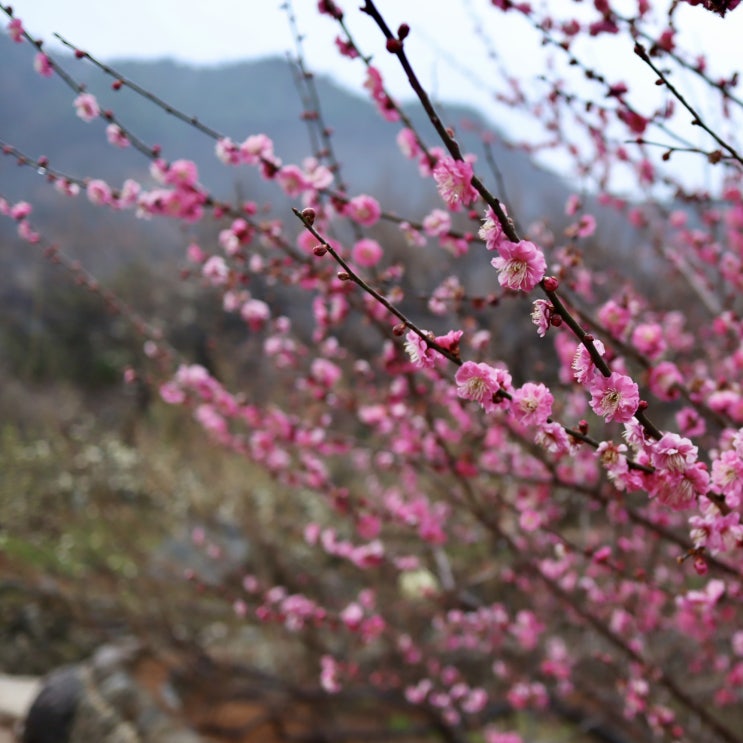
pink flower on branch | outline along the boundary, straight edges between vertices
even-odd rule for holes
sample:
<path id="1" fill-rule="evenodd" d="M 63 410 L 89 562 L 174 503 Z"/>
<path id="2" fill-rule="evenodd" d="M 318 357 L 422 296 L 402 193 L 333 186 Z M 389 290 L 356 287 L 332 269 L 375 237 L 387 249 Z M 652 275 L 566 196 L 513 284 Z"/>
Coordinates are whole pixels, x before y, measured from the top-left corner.
<path id="1" fill-rule="evenodd" d="M 100 108 L 96 99 L 92 94 L 86 93 L 82 93 L 75 98 L 74 103 L 77 115 L 86 122 L 89 122 L 96 118 L 100 115 Z"/>
<path id="2" fill-rule="evenodd" d="M 471 184 L 473 173 L 471 163 L 464 161 L 457 161 L 450 157 L 442 157 L 433 168 L 433 176 L 440 195 L 450 208 L 457 211 L 463 206 L 468 206 L 476 200 L 478 194 Z"/>
<path id="3" fill-rule="evenodd" d="M 366 268 L 370 268 L 378 264 L 383 255 L 383 250 L 377 241 L 369 238 L 364 238 L 355 243 L 352 249 L 352 258 L 358 265 Z"/>
<path id="4" fill-rule="evenodd" d="M 491 264 L 499 271 L 498 280 L 500 285 L 512 290 L 529 292 L 543 279 L 546 269 L 546 261 L 540 249 L 532 243 L 525 240 L 515 243 L 505 240 L 498 245 L 499 256 L 491 260 Z"/>
<path id="5" fill-rule="evenodd" d="M 695 465 L 687 467 L 681 472 L 670 470 L 663 471 L 659 470 L 654 476 L 649 476 L 647 486 L 650 496 L 656 498 L 670 509 L 678 511 L 685 510 L 693 507 L 699 497 L 708 491 L 710 478 L 704 463 L 696 463 Z"/>
<path id="6" fill-rule="evenodd" d="M 298 196 L 305 191 L 312 187 L 302 170 L 297 165 L 287 165 L 281 167 L 276 175 L 276 179 L 283 191 L 289 196 L 293 198 Z"/>
<path id="7" fill-rule="evenodd" d="M 437 362 L 443 362 L 446 358 L 416 332 L 411 330 L 406 335 L 405 349 L 414 365 L 419 368 L 433 368 Z M 428 334 L 431 342 L 457 355 L 459 350 L 459 343 L 463 334 L 461 330 L 456 331 L 449 331 L 446 335 L 434 337 L 432 333 Z"/>
<path id="8" fill-rule="evenodd" d="M 444 236 L 451 230 L 451 218 L 448 212 L 440 209 L 434 209 L 423 219 L 422 224 L 425 233 L 430 236 Z"/>
<path id="9" fill-rule="evenodd" d="M 109 143 L 120 148 L 128 147 L 130 143 L 126 135 L 118 125 L 112 123 L 107 126 L 106 131 L 106 136 Z"/>
<path id="10" fill-rule="evenodd" d="M 225 164 L 232 165 L 238 165 L 241 161 L 241 157 L 240 148 L 229 138 L 225 138 L 218 140 L 215 146 L 215 153 L 218 159 Z"/>
<path id="11" fill-rule="evenodd" d="M 630 420 L 636 412 L 640 402 L 638 385 L 629 377 L 614 371 L 608 378 L 598 373 L 594 375 L 590 383 L 589 390 L 592 396 L 589 404 L 594 412 L 609 422 L 613 420 L 624 422 Z"/>
<path id="12" fill-rule="evenodd" d="M 172 185 L 178 188 L 191 189 L 195 188 L 198 183 L 198 172 L 196 164 L 192 161 L 184 159 L 180 159 L 172 163 L 164 174 L 164 182 L 169 185 Z"/>
<path id="13" fill-rule="evenodd" d="M 359 55 L 356 49 L 352 43 L 345 40 L 340 37 L 336 37 L 334 41 L 340 53 L 350 59 L 356 59 Z"/>
<path id="14" fill-rule="evenodd" d="M 377 200 L 370 196 L 363 194 L 352 198 L 348 201 L 343 210 L 343 214 L 362 226 L 371 227 L 379 221 L 381 214 L 381 209 Z"/>
<path id="15" fill-rule="evenodd" d="M 257 134 L 247 137 L 239 147 L 241 161 L 245 164 L 252 165 L 258 164 L 263 160 L 274 161 L 274 145 L 272 140 L 265 134 Z M 226 144 L 223 149 L 228 150 L 230 149 Z"/>
<path id="16" fill-rule="evenodd" d="M 88 198 L 92 204 L 103 205 L 110 204 L 112 201 L 112 192 L 110 187 L 102 180 L 96 179 L 89 182 L 86 190 Z"/>
<path id="17" fill-rule="evenodd" d="M 11 39 L 16 43 L 20 43 L 23 41 L 23 37 L 24 29 L 21 20 L 17 18 L 12 18 L 8 25 L 8 32 Z"/>
<path id="18" fill-rule="evenodd" d="M 574 447 L 570 438 L 564 429 L 559 423 L 553 422 L 548 422 L 541 426 L 538 430 L 535 436 L 535 443 L 551 453 L 559 456 L 573 453 Z"/>
<path id="19" fill-rule="evenodd" d="M 528 382 L 513 391 L 511 409 L 521 424 L 539 426 L 546 423 L 552 412 L 553 397 L 545 385 Z"/>
<path id="20" fill-rule="evenodd" d="M 377 104 L 378 109 L 382 115 L 387 121 L 394 122 L 399 120 L 400 116 L 392 100 L 385 91 L 381 74 L 378 69 L 370 65 L 367 69 L 367 78 L 363 86 L 369 90 L 373 99 Z"/>
<path id="21" fill-rule="evenodd" d="M 417 140 L 414 132 L 411 129 L 405 128 L 398 133 L 396 140 L 399 148 L 404 157 L 411 159 L 418 157 L 421 153 L 420 147 Z"/>
<path id="22" fill-rule="evenodd" d="M 460 398 L 479 402 L 486 412 L 490 412 L 496 409 L 497 405 L 495 398 L 496 394 L 502 390 L 507 392 L 511 387 L 511 376 L 506 370 L 493 367 L 485 363 L 479 363 L 467 361 L 460 367 L 455 376 L 455 380 L 457 384 L 457 394 Z"/>
<path id="23" fill-rule="evenodd" d="M 496 250 L 502 242 L 506 241 L 507 239 L 503 229 L 503 226 L 492 208 L 488 207 L 485 212 L 485 218 L 479 230 L 478 235 L 481 239 L 485 241 L 487 250 Z M 505 208 L 501 203 L 504 213 L 507 213 Z"/>
<path id="24" fill-rule="evenodd" d="M 565 232 L 566 236 L 570 238 L 583 238 L 592 236 L 596 229 L 596 220 L 591 214 L 585 214 L 580 217 L 579 221 L 569 226 Z"/>
<path id="25" fill-rule="evenodd" d="M 44 53 L 40 52 L 35 56 L 34 63 L 34 70 L 44 77 L 51 77 L 53 74 L 53 68 L 49 59 Z"/>
<path id="26" fill-rule="evenodd" d="M 27 201 L 20 201 L 9 208 L 8 212 L 10 217 L 18 221 L 26 219 L 32 213 L 32 207 Z"/>
<path id="27" fill-rule="evenodd" d="M 598 373 L 593 360 L 587 348 L 582 344 L 578 346 L 572 361 L 571 366 L 575 380 L 581 384 L 586 384 Z M 593 344 L 599 355 L 603 357 L 605 353 L 605 347 L 602 341 L 594 339 Z"/>
<path id="28" fill-rule="evenodd" d="M 537 328 L 537 333 L 540 337 L 544 337 L 552 323 L 552 319 L 554 311 L 554 306 L 546 300 L 539 299 L 534 301 L 531 316 L 531 320 Z"/>

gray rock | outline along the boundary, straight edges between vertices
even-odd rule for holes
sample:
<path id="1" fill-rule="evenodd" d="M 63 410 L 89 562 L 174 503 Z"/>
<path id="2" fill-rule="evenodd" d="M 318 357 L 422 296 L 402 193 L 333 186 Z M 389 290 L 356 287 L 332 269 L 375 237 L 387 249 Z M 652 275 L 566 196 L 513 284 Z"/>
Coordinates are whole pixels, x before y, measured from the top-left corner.
<path id="1" fill-rule="evenodd" d="M 47 676 L 38 695 L 32 704 L 26 717 L 21 743 L 68 743 L 75 717 L 83 692 L 84 685 L 82 668 L 78 666 L 69 666 L 58 669 Z"/>
<path id="2" fill-rule="evenodd" d="M 59 669 L 47 676 L 37 697 L 30 708 L 25 722 L 22 743 L 200 743 L 201 737 L 163 711 L 149 691 L 139 684 L 132 670 L 141 649 L 135 644 L 124 644 L 103 647 L 86 663 Z"/>

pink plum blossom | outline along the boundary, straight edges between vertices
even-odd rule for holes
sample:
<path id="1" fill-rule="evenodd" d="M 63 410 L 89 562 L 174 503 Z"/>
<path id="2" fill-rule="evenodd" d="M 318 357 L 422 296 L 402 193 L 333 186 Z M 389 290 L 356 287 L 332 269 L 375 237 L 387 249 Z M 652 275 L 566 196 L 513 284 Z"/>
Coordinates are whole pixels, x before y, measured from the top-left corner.
<path id="1" fill-rule="evenodd" d="M 479 196 L 471 184 L 473 173 L 472 165 L 466 161 L 457 161 L 450 157 L 442 157 L 433 168 L 433 176 L 442 199 L 454 210 L 458 210 L 463 206 L 468 206 Z"/>
<path id="2" fill-rule="evenodd" d="M 42 52 L 38 52 L 34 59 L 34 69 L 42 76 L 47 78 L 52 76 L 54 71 L 51 63 L 47 55 Z"/>
<path id="3" fill-rule="evenodd" d="M 451 230 L 451 217 L 449 213 L 440 209 L 434 209 L 423 219 L 422 224 L 423 228 L 427 235 L 434 236 L 440 236 L 445 235 Z"/>
<path id="4" fill-rule="evenodd" d="M 31 244 L 35 244 L 40 241 L 40 237 L 39 233 L 35 231 L 27 220 L 23 220 L 18 225 L 17 232 L 20 238 Z"/>
<path id="5" fill-rule="evenodd" d="M 110 187 L 102 180 L 97 179 L 89 182 L 86 189 L 87 195 L 91 203 L 99 205 L 105 205 L 111 203 L 112 199 L 112 192 Z"/>
<path id="6" fill-rule="evenodd" d="M 531 320 L 537 328 L 537 334 L 541 337 L 545 336 L 551 324 L 552 318 L 554 311 L 554 307 L 548 300 L 536 299 L 533 304 L 533 309 L 531 315 Z"/>
<path id="7" fill-rule="evenodd" d="M 261 330 L 270 318 L 270 309 L 268 305 L 261 300 L 255 299 L 249 299 L 240 307 L 240 314 L 242 318 L 247 324 L 251 330 L 256 331 Z"/>
<path id="8" fill-rule="evenodd" d="M 382 115 L 387 121 L 394 122 L 399 120 L 400 116 L 393 101 L 389 97 L 385 91 L 381 74 L 376 67 L 369 65 L 367 68 L 367 75 L 364 87 L 369 91 L 379 110 Z"/>
<path id="9" fill-rule="evenodd" d="M 319 190 L 327 188 L 333 183 L 335 177 L 332 170 L 318 162 L 316 158 L 306 158 L 303 162 L 304 176 L 310 188 Z"/>
<path id="10" fill-rule="evenodd" d="M 654 467 L 675 472 L 683 472 L 697 461 L 698 448 L 690 440 L 673 433 L 665 433 L 660 440 L 654 443 L 652 447 L 652 463 Z"/>
<path id="11" fill-rule="evenodd" d="M 203 263 L 207 258 L 207 256 L 198 244 L 194 242 L 189 244 L 187 248 L 187 257 L 190 262 L 199 265 Z"/>
<path id="12" fill-rule="evenodd" d="M 611 335 L 617 338 L 621 338 L 631 319 L 631 314 L 629 308 L 619 304 L 613 300 L 609 300 L 598 310 L 598 317 L 600 321 Z"/>
<path id="13" fill-rule="evenodd" d="M 648 491 L 650 496 L 656 498 L 665 505 L 673 510 L 679 511 L 691 508 L 700 496 L 707 493 L 709 486 L 709 475 L 703 462 L 687 467 L 682 471 L 659 471 L 648 481 Z"/>
<path id="14" fill-rule="evenodd" d="M 351 219 L 361 225 L 367 227 L 371 227 L 379 221 L 381 214 L 381 209 L 377 200 L 370 196 L 363 194 L 350 199 L 344 207 L 343 213 Z"/>
<path id="15" fill-rule="evenodd" d="M 571 194 L 568 198 L 566 202 L 565 209 L 565 214 L 569 216 L 575 215 L 581 208 L 581 202 L 580 197 L 575 194 Z"/>
<path id="16" fill-rule="evenodd" d="M 124 148 L 130 145 L 129 139 L 120 127 L 116 124 L 112 123 L 107 126 L 106 131 L 106 136 L 109 143 L 120 148 Z"/>
<path id="17" fill-rule="evenodd" d="M 399 228 L 403 235 L 407 244 L 414 247 L 422 247 L 426 245 L 426 239 L 422 233 L 413 227 L 407 222 L 401 222 Z"/>
<path id="18" fill-rule="evenodd" d="M 497 408 L 497 404 L 494 400 L 494 396 L 501 390 L 508 390 L 511 386 L 511 377 L 505 370 L 493 367 L 488 364 L 465 361 L 454 376 L 457 386 L 457 395 L 461 398 L 478 402 L 489 413 Z"/>
<path id="19" fill-rule="evenodd" d="M 340 618 L 345 626 L 352 631 L 358 630 L 361 626 L 364 616 L 364 612 L 361 606 L 357 602 L 352 602 L 341 611 Z"/>
<path id="20" fill-rule="evenodd" d="M 566 230 L 566 236 L 573 238 L 584 238 L 589 237 L 595 233 L 596 227 L 596 218 L 589 214 L 585 214 L 580 217 L 579 221 L 569 226 Z"/>
<path id="21" fill-rule="evenodd" d="M 678 386 L 682 385 L 683 379 L 681 373 L 676 365 L 669 361 L 663 361 L 654 365 L 648 372 L 647 384 L 652 393 L 660 399 L 668 401 L 675 399 L 679 396 Z"/>
<path id="22" fill-rule="evenodd" d="M 400 130 L 397 136 L 397 144 L 403 156 L 409 159 L 414 159 L 421 154 L 420 148 L 414 132 L 407 128 L 405 128 Z"/>
<path id="23" fill-rule="evenodd" d="M 437 353 L 419 334 L 411 329 L 406 335 L 405 350 L 410 358 L 412 364 L 420 368 L 431 368 L 435 365 Z"/>
<path id="24" fill-rule="evenodd" d="M 589 404 L 594 412 L 608 422 L 614 420 L 621 422 L 629 421 L 637 410 L 639 403 L 639 390 L 637 384 L 629 377 L 614 371 L 610 376 L 606 377 L 601 374 L 595 374 L 589 384 L 589 390 L 592 396 Z"/>
<path id="25" fill-rule="evenodd" d="M 663 330 L 659 324 L 655 323 L 641 323 L 636 326 L 632 334 L 631 340 L 636 349 L 652 360 L 658 359 L 666 349 L 666 344 Z"/>
<path id="26" fill-rule="evenodd" d="M 323 655 L 320 660 L 321 669 L 320 678 L 320 684 L 325 691 L 330 694 L 335 694 L 340 692 L 342 688 L 339 681 L 340 667 L 333 657 L 329 655 Z"/>
<path id="27" fill-rule="evenodd" d="M 81 93 L 75 98 L 74 103 L 78 117 L 79 117 L 88 123 L 100 115 L 100 109 L 97 100 L 92 94 L 86 93 Z"/>
<path id="28" fill-rule="evenodd" d="M 165 172 L 164 181 L 166 184 L 175 186 L 181 188 L 192 188 L 196 186 L 198 182 L 198 172 L 196 164 L 192 160 L 180 159 L 170 164 Z"/>
<path id="29" fill-rule="evenodd" d="M 219 256 L 211 256 L 204 264 L 202 270 L 202 275 L 210 281 L 214 286 L 226 284 L 229 275 L 229 270 L 223 258 Z"/>
<path id="30" fill-rule="evenodd" d="M 262 133 L 248 136 L 240 145 L 239 149 L 241 161 L 245 164 L 254 165 L 260 163 L 261 160 L 274 161 L 274 145 L 272 140 L 266 135 Z"/>
<path id="31" fill-rule="evenodd" d="M 136 205 L 141 191 L 141 187 L 139 183 L 132 179 L 126 179 L 123 184 L 119 192 L 118 205 L 121 208 L 130 208 Z"/>
<path id="32" fill-rule="evenodd" d="M 736 511 L 723 515 L 706 497 L 702 496 L 700 502 L 702 515 L 693 515 L 688 519 L 691 527 L 690 535 L 695 547 L 708 549 L 713 555 L 722 552 L 727 552 L 743 546 L 743 527 L 740 523 L 740 513 Z"/>
<path id="33" fill-rule="evenodd" d="M 222 138 L 217 141 L 215 147 L 215 153 L 218 159 L 225 164 L 232 165 L 238 165 L 241 161 L 241 157 L 240 148 L 229 138 Z"/>
<path id="34" fill-rule="evenodd" d="M 484 739 L 486 743 L 523 743 L 523 739 L 520 734 L 514 731 L 500 731 L 490 728 L 485 731 Z"/>
<path id="35" fill-rule="evenodd" d="M 629 465 L 627 459 L 627 446 L 624 444 L 618 444 L 612 441 L 602 441 L 597 448 L 597 454 L 602 465 L 606 470 L 609 477 L 620 490 L 624 490 L 623 481 L 629 470 Z"/>
<path id="36" fill-rule="evenodd" d="M 577 348 L 571 364 L 573 375 L 576 381 L 581 384 L 585 384 L 591 380 L 595 375 L 599 373 L 596 368 L 592 357 L 585 345 L 581 344 Z M 605 356 L 605 347 L 602 341 L 597 339 L 593 341 L 594 347 L 600 356 Z"/>
<path id="37" fill-rule="evenodd" d="M 522 530 L 528 532 L 532 532 L 537 530 L 541 526 L 542 518 L 539 512 L 528 508 L 521 512 L 519 519 L 519 525 Z"/>
<path id="38" fill-rule="evenodd" d="M 17 18 L 12 18 L 7 27 L 10 37 L 15 43 L 19 43 L 23 41 L 23 37 L 24 29 L 21 20 Z"/>
<path id="39" fill-rule="evenodd" d="M 512 392 L 511 410 L 522 424 L 539 426 L 546 423 L 552 411 L 553 396 L 544 384 L 528 382 Z"/>
<path id="40" fill-rule="evenodd" d="M 335 37 L 334 42 L 340 53 L 350 59 L 354 59 L 359 56 L 358 52 L 352 43 L 338 36 Z"/>
<path id="41" fill-rule="evenodd" d="M 32 213 L 32 207 L 27 201 L 21 201 L 14 204 L 9 210 L 10 217 L 18 221 L 26 219 Z"/>
<path id="42" fill-rule="evenodd" d="M 310 183 L 302 170 L 297 165 L 286 165 L 281 167 L 276 175 L 276 179 L 283 191 L 290 197 L 296 197 L 311 187 Z"/>
<path id="43" fill-rule="evenodd" d="M 59 178 L 55 182 L 54 187 L 58 192 L 71 197 L 79 195 L 80 191 L 79 185 L 66 179 Z"/>
<path id="44" fill-rule="evenodd" d="M 370 238 L 364 238 L 355 243 L 352 249 L 352 257 L 355 263 L 362 267 L 369 268 L 373 267 L 379 263 L 383 255 L 383 250 L 377 241 Z"/>
<path id="45" fill-rule="evenodd" d="M 569 454 L 573 452 L 573 445 L 568 435 L 564 429 L 559 423 L 553 422 L 548 422 L 540 427 L 535 436 L 535 442 L 540 446 L 549 452 L 559 455 Z"/>
<path id="46" fill-rule="evenodd" d="M 506 240 L 499 243 L 497 250 L 499 255 L 490 262 L 498 271 L 498 280 L 500 285 L 512 290 L 529 292 L 543 279 L 546 269 L 546 261 L 540 249 L 532 243 L 524 240 L 514 243 Z"/>

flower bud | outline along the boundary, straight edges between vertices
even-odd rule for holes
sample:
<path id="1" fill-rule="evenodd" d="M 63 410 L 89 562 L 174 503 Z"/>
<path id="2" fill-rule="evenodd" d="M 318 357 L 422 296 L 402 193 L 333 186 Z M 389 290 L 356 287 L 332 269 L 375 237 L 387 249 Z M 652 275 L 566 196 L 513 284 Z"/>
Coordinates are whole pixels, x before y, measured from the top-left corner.
<path id="1" fill-rule="evenodd" d="M 388 38 L 386 44 L 387 51 L 391 53 L 397 53 L 401 52 L 403 47 L 402 42 L 398 39 L 392 38 Z"/>
<path id="2" fill-rule="evenodd" d="M 557 278 L 551 276 L 549 277 L 545 277 L 544 282 L 544 289 L 549 292 L 553 292 L 557 290 L 559 285 Z"/>

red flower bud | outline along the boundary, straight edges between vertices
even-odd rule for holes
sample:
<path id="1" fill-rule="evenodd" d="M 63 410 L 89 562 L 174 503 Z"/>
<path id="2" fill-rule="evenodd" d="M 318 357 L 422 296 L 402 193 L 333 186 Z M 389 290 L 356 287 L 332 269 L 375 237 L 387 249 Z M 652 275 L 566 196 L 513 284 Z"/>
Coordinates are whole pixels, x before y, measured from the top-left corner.
<path id="1" fill-rule="evenodd" d="M 554 292 L 558 289 L 559 283 L 556 277 L 551 276 L 549 277 L 545 277 L 544 282 L 544 289 L 549 292 Z"/>
<path id="2" fill-rule="evenodd" d="M 386 47 L 388 52 L 393 53 L 397 53 L 401 52 L 403 47 L 402 42 L 398 39 L 393 38 L 389 38 L 386 43 Z"/>

